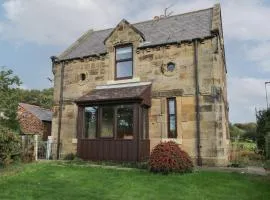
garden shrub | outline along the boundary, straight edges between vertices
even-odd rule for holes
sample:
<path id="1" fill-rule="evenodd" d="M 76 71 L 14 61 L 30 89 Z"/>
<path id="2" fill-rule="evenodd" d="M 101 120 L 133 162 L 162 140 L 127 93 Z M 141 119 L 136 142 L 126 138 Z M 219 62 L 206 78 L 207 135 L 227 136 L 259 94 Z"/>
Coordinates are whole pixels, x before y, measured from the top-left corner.
<path id="1" fill-rule="evenodd" d="M 72 153 L 69 153 L 65 155 L 63 159 L 64 160 L 74 160 L 76 158 L 76 154 Z"/>
<path id="2" fill-rule="evenodd" d="M 21 150 L 21 145 L 19 136 L 7 128 L 0 126 L 0 165 L 5 166 L 6 166 L 11 163 L 20 156 Z"/>
<path id="3" fill-rule="evenodd" d="M 159 173 L 163 173 L 166 174 L 170 172 L 174 172 L 183 173 L 192 172 L 193 168 L 193 164 L 191 159 L 190 157 L 185 151 L 181 150 L 179 146 L 174 142 L 170 141 L 168 142 L 162 142 L 156 146 L 154 148 L 151 153 L 149 161 L 149 165 L 150 171 Z"/>
<path id="4" fill-rule="evenodd" d="M 22 161 L 25 163 L 29 163 L 35 160 L 35 158 L 34 145 L 32 144 L 30 144 L 26 146 L 23 150 L 22 154 L 21 158 L 22 156 Z"/>
<path id="5" fill-rule="evenodd" d="M 266 170 L 270 171 L 270 160 L 266 160 L 263 166 Z"/>
<path id="6" fill-rule="evenodd" d="M 24 139 L 22 139 L 22 147 L 21 160 L 25 163 L 29 163 L 35 160 L 35 142 L 34 135 L 24 135 Z M 40 149 L 44 146 L 42 146 L 38 148 L 38 151 L 40 151 Z"/>
<path id="7" fill-rule="evenodd" d="M 231 143 L 230 158 L 231 166 L 234 167 L 257 166 L 261 166 L 264 159 L 264 158 L 263 154 L 259 153 L 256 143 L 249 141 L 245 140 L 247 141 L 235 141 Z"/>
<path id="8" fill-rule="evenodd" d="M 256 143 L 249 140 L 244 140 L 246 141 L 236 141 L 232 142 L 232 145 L 236 147 L 237 149 L 242 150 L 249 151 L 253 151 L 253 152 L 257 151 L 257 147 Z"/>
<path id="9" fill-rule="evenodd" d="M 251 151 L 240 151 L 240 157 L 249 159 L 250 160 L 255 160 L 253 161 L 263 160 L 264 158 L 262 155 Z"/>

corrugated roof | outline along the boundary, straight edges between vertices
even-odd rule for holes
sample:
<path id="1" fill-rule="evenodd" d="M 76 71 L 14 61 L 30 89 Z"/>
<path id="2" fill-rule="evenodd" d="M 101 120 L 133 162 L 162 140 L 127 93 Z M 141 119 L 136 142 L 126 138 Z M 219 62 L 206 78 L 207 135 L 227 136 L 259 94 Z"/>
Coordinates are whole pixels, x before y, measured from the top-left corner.
<path id="1" fill-rule="evenodd" d="M 166 18 L 162 18 L 158 20 L 151 20 L 143 22 L 132 24 L 135 28 L 139 30 L 145 37 L 146 42 L 143 46 L 148 46 L 167 43 L 184 41 L 187 40 L 191 40 L 195 38 L 203 38 L 211 36 L 212 14 L 212 8 L 201 10 L 198 11 L 171 16 Z M 103 42 L 109 35 L 112 32 L 113 28 L 104 30 L 96 31 L 91 31 L 91 30 L 86 33 L 78 40 L 59 56 L 59 60 L 63 60 L 88 56 L 97 54 L 101 54 L 106 53 L 106 48 Z"/>
<path id="2" fill-rule="evenodd" d="M 53 115 L 52 111 L 42 108 L 38 106 L 24 103 L 19 103 L 20 106 L 24 108 L 28 111 L 30 112 L 34 115 L 39 119 L 42 121 L 52 121 L 52 115 Z"/>

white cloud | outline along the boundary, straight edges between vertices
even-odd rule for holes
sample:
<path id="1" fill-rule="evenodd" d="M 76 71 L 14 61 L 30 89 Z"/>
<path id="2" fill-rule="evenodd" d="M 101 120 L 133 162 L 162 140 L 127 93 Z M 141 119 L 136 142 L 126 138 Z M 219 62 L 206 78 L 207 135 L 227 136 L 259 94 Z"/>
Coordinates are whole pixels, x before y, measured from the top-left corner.
<path id="1" fill-rule="evenodd" d="M 5 14 L 6 19 L 3 23 L 4 23 L 5 34 L 1 33 L 0 37 L 3 39 L 14 39 L 41 44 L 46 44 L 65 45 L 69 44 L 76 39 L 84 32 L 91 28 L 103 28 L 115 23 L 115 19 L 121 18 L 119 16 L 124 15 L 125 11 L 121 6 L 117 7 L 121 1 L 117 1 L 113 4 L 108 0 L 103 1 L 77 0 L 57 0 L 59 1 L 51 0 L 9 0 L 2 4 Z"/>
<path id="2" fill-rule="evenodd" d="M 245 50 L 246 51 L 247 59 L 254 62 L 256 65 L 257 66 L 262 67 L 263 70 L 266 71 L 270 72 L 270 41 L 266 41 L 264 42 L 258 43 L 250 47 Z"/>
<path id="3" fill-rule="evenodd" d="M 173 5 L 170 9 L 175 14 L 210 7 L 218 0 L 192 0 L 188 1 L 182 0 L 178 1 L 174 0 L 151 0 L 147 1 L 143 0 L 132 1 L 118 0 L 113 1 L 107 0 L 56 0 L 8 0 L 2 4 L 6 20 L 2 21 L 5 30 L 0 37 L 6 39 L 15 39 L 43 44 L 61 44 L 68 45 L 84 32 L 91 28 L 98 29 L 114 26 L 122 18 L 127 18 L 134 22 L 135 21 L 150 19 L 154 16 L 163 14 L 164 8 Z M 224 30 L 226 39 L 249 40 L 262 41 L 260 40 L 270 39 L 270 26 L 266 26 L 270 17 L 270 6 L 267 7 L 262 0 L 225 0 L 220 2 L 222 3 L 222 10 Z"/>
<path id="4" fill-rule="evenodd" d="M 234 122 L 238 121 L 247 122 L 251 121 L 255 121 L 255 108 L 259 110 L 261 109 L 265 109 L 266 105 L 265 94 L 265 86 L 264 84 L 266 80 L 264 79 L 260 79 L 249 77 L 233 77 L 228 79 L 228 87 L 229 97 L 228 97 L 230 104 L 230 117 Z M 270 94 L 270 88 L 266 88 L 268 89 L 268 94 Z"/>
<path id="5" fill-rule="evenodd" d="M 246 40 L 262 41 L 270 39 L 270 26 L 268 26 L 270 17 L 270 6 L 267 6 L 264 1 L 260 0 L 230 0 L 222 2 L 222 9 L 224 32 L 226 37 L 228 37 L 224 39 L 233 39 L 245 41 Z"/>
<path id="6" fill-rule="evenodd" d="M 23 84 L 19 86 L 20 89 L 29 90 L 30 89 L 27 85 Z"/>
<path id="7" fill-rule="evenodd" d="M 228 1 L 224 1 L 222 9 L 223 21 L 225 40 L 238 41 L 244 47 L 245 51 L 245 59 L 248 61 L 254 62 L 254 67 L 257 67 L 257 71 L 262 70 L 268 72 L 270 71 L 270 26 L 268 26 L 270 17 L 270 6 L 265 4 L 265 1 L 261 0 L 232 0 Z M 251 46 L 244 43 L 249 42 L 253 43 Z"/>

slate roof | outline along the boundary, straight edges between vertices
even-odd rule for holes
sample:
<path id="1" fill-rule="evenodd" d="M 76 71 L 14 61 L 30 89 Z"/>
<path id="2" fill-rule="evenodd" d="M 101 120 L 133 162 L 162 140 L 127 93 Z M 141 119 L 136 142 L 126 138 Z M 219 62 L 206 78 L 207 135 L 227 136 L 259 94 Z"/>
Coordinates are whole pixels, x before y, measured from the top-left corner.
<path id="1" fill-rule="evenodd" d="M 148 103 L 150 99 L 150 93 L 151 85 L 142 85 L 138 86 L 120 87 L 113 88 L 99 89 L 95 89 L 89 93 L 83 96 L 76 100 L 77 103 L 81 103 L 85 102 L 89 103 L 94 102 L 105 102 L 107 101 L 111 102 L 115 100 L 144 100 L 148 105 L 147 101 Z"/>
<path id="2" fill-rule="evenodd" d="M 19 103 L 19 105 L 25 109 L 30 112 L 34 115 L 39 119 L 42 121 L 52 121 L 52 115 L 53 115 L 52 111 L 42 108 L 38 106 L 24 103 Z"/>
<path id="3" fill-rule="evenodd" d="M 171 16 L 166 18 L 162 18 L 158 20 L 151 20 L 133 24 L 132 25 L 142 33 L 145 37 L 145 42 L 143 47 L 167 43 L 178 42 L 187 40 L 191 40 L 195 38 L 203 38 L 211 36 L 212 16 L 212 12 L 213 8 L 210 8 L 202 10 Z M 104 30 L 92 31 L 91 30 L 86 33 L 80 38 L 58 57 L 60 61 L 63 60 L 83 57 L 97 54 L 101 54 L 106 53 L 106 48 L 104 44 L 104 40 L 109 36 L 113 29 L 113 28 Z"/>

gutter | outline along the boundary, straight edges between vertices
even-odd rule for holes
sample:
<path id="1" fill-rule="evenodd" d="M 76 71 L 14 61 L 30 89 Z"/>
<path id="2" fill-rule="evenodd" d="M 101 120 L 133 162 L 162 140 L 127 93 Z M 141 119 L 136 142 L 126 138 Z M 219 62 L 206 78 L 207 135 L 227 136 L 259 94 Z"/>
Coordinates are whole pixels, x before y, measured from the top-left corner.
<path id="1" fill-rule="evenodd" d="M 61 64 L 60 85 L 60 89 L 59 110 L 58 123 L 57 140 L 57 161 L 60 157 L 60 138 L 61 134 L 62 118 L 63 102 L 63 90 L 64 74 L 65 64 L 63 61 Z M 57 60 L 57 57 L 51 57 L 53 65 L 54 68 L 55 61 Z"/>
<path id="2" fill-rule="evenodd" d="M 198 166 L 202 166 L 201 149 L 201 143 L 200 138 L 201 134 L 200 119 L 200 105 L 199 96 L 200 92 L 199 83 L 198 64 L 198 40 L 196 39 L 193 40 L 194 52 L 194 58 L 195 76 L 195 91 L 196 109 L 196 127 L 197 145 L 196 143 L 197 151 L 197 164 Z"/>
<path id="3" fill-rule="evenodd" d="M 163 42 L 155 44 L 151 44 L 151 43 L 146 45 L 138 46 L 137 49 L 140 50 L 140 49 L 153 48 L 160 46 L 160 47 L 168 45 L 175 45 L 173 44 L 179 45 L 187 43 L 188 44 L 192 43 L 195 39 L 187 39 L 185 40 L 175 41 L 167 42 Z M 65 61 L 69 62 L 69 61 L 85 59 L 93 57 L 93 58 L 96 57 L 104 56 L 108 54 L 108 52 L 100 52 L 102 53 L 97 53 L 86 55 L 79 57 L 63 58 L 65 56 L 61 55 L 56 62 L 59 63 Z M 211 34 L 211 35 L 199 38 L 195 38 L 198 39 L 203 40 L 207 39 L 211 39 L 211 38 L 215 37 L 215 36 Z"/>
<path id="4" fill-rule="evenodd" d="M 152 48 L 159 46 L 174 45 L 174 44 L 179 45 L 183 44 L 188 43 L 188 44 L 197 39 L 201 40 L 210 39 L 214 37 L 212 34 L 211 35 L 199 38 L 188 39 L 177 41 L 163 42 L 155 44 L 151 44 L 151 43 L 137 47 L 137 49 L 141 49 Z"/>

